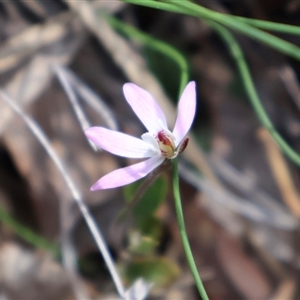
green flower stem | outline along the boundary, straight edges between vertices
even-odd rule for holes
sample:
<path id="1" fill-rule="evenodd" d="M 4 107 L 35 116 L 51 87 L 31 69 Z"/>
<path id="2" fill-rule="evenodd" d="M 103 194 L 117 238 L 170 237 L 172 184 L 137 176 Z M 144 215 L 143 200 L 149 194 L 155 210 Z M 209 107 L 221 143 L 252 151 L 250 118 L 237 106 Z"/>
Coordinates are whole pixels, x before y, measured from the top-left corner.
<path id="1" fill-rule="evenodd" d="M 193 256 L 189 243 L 186 231 L 183 214 L 181 203 L 180 191 L 179 188 L 178 165 L 178 159 L 176 158 L 172 160 L 173 164 L 173 188 L 177 218 L 178 223 L 181 237 L 183 245 L 187 260 L 195 282 L 199 292 L 203 300 L 209 300 L 206 292 L 198 272 Z"/>
<path id="2" fill-rule="evenodd" d="M 37 248 L 42 249 L 49 251 L 53 253 L 56 258 L 59 254 L 59 250 L 58 246 L 48 241 L 48 240 L 32 231 L 32 230 L 26 227 L 18 222 L 11 216 L 0 206 L 0 221 L 10 228 L 18 235 L 24 240 Z"/>

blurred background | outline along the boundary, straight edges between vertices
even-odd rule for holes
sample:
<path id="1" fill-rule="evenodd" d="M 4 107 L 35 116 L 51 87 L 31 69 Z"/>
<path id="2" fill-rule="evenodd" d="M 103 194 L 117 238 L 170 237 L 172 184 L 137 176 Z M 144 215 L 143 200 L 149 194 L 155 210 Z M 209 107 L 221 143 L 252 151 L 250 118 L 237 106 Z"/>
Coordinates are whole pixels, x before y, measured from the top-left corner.
<path id="1" fill-rule="evenodd" d="M 300 213 L 299 168 L 282 154 L 266 129 L 262 127 L 249 101 L 234 61 L 222 39 L 205 23 L 197 18 L 125 3 L 120 1 L 21 0 L 0 2 L 0 89 L 41 127 L 64 166 L 64 171 L 73 181 L 96 221 L 119 268 L 124 283 L 128 288 L 138 277 L 154 283 L 148 299 L 200 299 L 185 259 L 175 214 L 170 172 L 164 172 L 143 196 L 131 202 L 140 183 L 117 189 L 90 192 L 90 186 L 103 175 L 117 168 L 133 164 L 133 160 L 116 157 L 107 152 L 95 151 L 85 138 L 82 130 L 89 126 L 103 126 L 138 137 L 146 131 L 123 98 L 122 89 L 123 83 L 132 82 L 149 91 L 161 105 L 172 128 L 175 118 L 182 68 L 188 67 L 189 80 L 195 80 L 197 87 L 197 112 L 190 137 L 190 144 L 180 158 L 180 184 L 186 227 L 198 269 L 210 299 L 299 299 L 299 219 Z M 112 279 L 72 195 L 59 170 L 21 116 L 14 113 L 1 94 L 0 117 L 0 299 L 118 299 Z M 235 37 L 242 48 L 261 101 L 276 129 L 294 150 L 300 151 L 300 62 L 235 32 Z M 300 26 L 300 2 L 296 0 L 277 1 L 259 0 L 242 1 L 224 0 L 197 0 L 199 5 L 224 13 Z M 286 34 L 276 35 L 300 47 L 300 37 Z M 181 62 L 181 69 L 171 53 L 175 53 Z"/>

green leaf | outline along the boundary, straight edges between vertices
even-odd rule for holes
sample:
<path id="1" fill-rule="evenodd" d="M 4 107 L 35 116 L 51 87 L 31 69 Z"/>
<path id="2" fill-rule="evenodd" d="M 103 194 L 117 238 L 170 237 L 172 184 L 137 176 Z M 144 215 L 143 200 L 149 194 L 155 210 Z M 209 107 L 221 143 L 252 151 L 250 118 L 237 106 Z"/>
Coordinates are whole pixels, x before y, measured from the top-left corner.
<path id="1" fill-rule="evenodd" d="M 154 183 L 153 185 L 149 187 L 138 203 L 133 207 L 133 213 L 137 220 L 145 219 L 154 214 L 166 196 L 167 190 L 167 183 L 165 177 L 159 177 Z M 129 202 L 132 200 L 136 192 L 140 186 L 142 182 L 136 182 L 130 185 L 129 185 L 124 188 L 124 196 L 126 201 Z"/>
<path id="2" fill-rule="evenodd" d="M 158 244 L 158 243 L 157 239 L 151 236 L 143 235 L 142 234 L 139 230 L 133 230 L 131 231 L 130 231 L 128 236 L 129 242 L 129 246 L 128 250 L 133 254 L 138 255 L 148 255 L 153 253 Z"/>
<path id="3" fill-rule="evenodd" d="M 155 287 L 159 288 L 170 284 L 180 275 L 180 271 L 179 267 L 175 263 L 164 257 L 144 257 L 142 258 L 137 258 L 135 259 L 125 267 L 124 272 L 125 278 L 131 283 L 137 279 L 141 277 L 148 282 L 154 283 Z"/>
<path id="4" fill-rule="evenodd" d="M 160 242 L 161 237 L 163 232 L 163 223 L 159 219 L 154 216 L 151 216 L 145 219 L 140 219 L 138 224 L 136 228 L 130 231 L 128 236 L 129 244 L 129 249 L 130 253 L 147 255 L 153 253 L 156 249 Z"/>

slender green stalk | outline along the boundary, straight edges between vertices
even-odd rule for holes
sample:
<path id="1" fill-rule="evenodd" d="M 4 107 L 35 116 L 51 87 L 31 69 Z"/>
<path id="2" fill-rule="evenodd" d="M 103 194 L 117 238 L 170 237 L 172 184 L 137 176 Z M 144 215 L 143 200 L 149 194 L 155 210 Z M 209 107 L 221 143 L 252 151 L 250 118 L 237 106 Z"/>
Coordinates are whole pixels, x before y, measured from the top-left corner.
<path id="1" fill-rule="evenodd" d="M 273 124 L 267 114 L 261 102 L 256 90 L 248 67 L 242 51 L 239 45 L 235 39 L 229 31 L 224 27 L 214 22 L 210 22 L 210 26 L 212 26 L 220 35 L 228 46 L 232 55 L 235 60 L 242 79 L 247 93 L 254 109 L 259 119 L 263 125 L 270 133 L 282 151 L 295 163 L 300 167 L 300 155 L 296 151 L 292 149 L 276 130 Z"/>
<path id="2" fill-rule="evenodd" d="M 294 58 L 300 60 L 300 48 L 291 43 L 285 41 L 279 38 L 254 27 L 238 20 L 231 16 L 219 13 L 200 6 L 191 2 L 187 1 L 165 0 L 166 2 L 175 4 L 179 6 L 190 10 L 197 13 L 199 17 L 217 22 L 254 39 Z"/>
<path id="3" fill-rule="evenodd" d="M 4 223 L 5 225 L 9 227 L 18 235 L 27 242 L 35 247 L 40 249 L 44 249 L 51 252 L 57 257 L 59 253 L 59 249 L 57 245 L 53 244 L 43 237 L 37 234 L 27 227 L 26 227 L 17 221 L 11 216 L 0 206 L 0 221 Z"/>
<path id="4" fill-rule="evenodd" d="M 189 243 L 185 226 L 184 219 L 181 202 L 180 192 L 179 188 L 178 167 L 178 159 L 176 158 L 172 160 L 173 164 L 173 188 L 177 218 L 178 223 L 181 237 L 183 245 L 187 260 L 195 282 L 199 292 L 203 300 L 209 300 L 206 292 L 198 272 Z"/>
<path id="5" fill-rule="evenodd" d="M 232 16 L 220 13 L 203 7 L 189 1 L 181 0 L 182 1 L 174 0 L 166 0 L 162 2 L 159 2 L 151 0 L 122 0 L 129 3 L 155 8 L 178 13 L 185 14 L 197 17 L 207 20 L 211 20 L 243 34 L 275 49 L 300 61 L 300 49 L 299 47 L 280 38 L 272 35 L 259 29 L 245 23 L 245 22 L 238 19 Z"/>
<path id="6" fill-rule="evenodd" d="M 298 26 L 280 23 L 273 22 L 269 21 L 261 20 L 236 16 L 230 16 L 235 19 L 243 22 L 249 25 L 251 25 L 261 29 L 277 32 L 285 33 L 293 35 L 300 35 L 300 27 Z"/>

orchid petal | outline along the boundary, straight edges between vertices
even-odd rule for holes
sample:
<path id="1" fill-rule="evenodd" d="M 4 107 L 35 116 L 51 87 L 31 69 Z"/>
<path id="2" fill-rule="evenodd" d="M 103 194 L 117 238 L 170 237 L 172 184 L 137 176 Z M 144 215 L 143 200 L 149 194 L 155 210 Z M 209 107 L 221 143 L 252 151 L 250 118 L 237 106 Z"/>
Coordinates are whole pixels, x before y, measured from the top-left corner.
<path id="1" fill-rule="evenodd" d="M 125 157 L 134 158 L 145 158 L 153 156 L 157 154 L 157 150 L 150 144 L 142 140 L 120 132 L 114 131 L 101 127 L 92 127 L 85 130 L 86 136 L 95 144 L 99 147 L 103 149 L 116 155 Z"/>
<path id="2" fill-rule="evenodd" d="M 167 124 L 165 116 L 162 110 L 156 101 L 152 96 L 152 95 L 143 89 L 131 83 L 126 83 L 128 84 L 124 84 L 123 89 L 124 95 L 127 101 L 132 108 L 135 113 L 148 130 L 149 132 L 156 131 L 160 130 L 162 128 L 157 128 L 158 124 L 159 124 L 158 120 L 160 119 L 165 127 L 167 127 Z"/>
<path id="3" fill-rule="evenodd" d="M 138 180 L 144 177 L 148 174 L 163 162 L 164 157 L 157 155 L 153 157 L 141 162 L 124 168 L 118 169 L 109 173 L 101 178 L 91 187 L 91 191 L 93 191 L 118 187 L 126 185 Z"/>
<path id="4" fill-rule="evenodd" d="M 191 127 L 195 115 L 196 107 L 196 97 L 195 82 L 193 81 L 188 84 L 184 90 L 180 98 L 178 105 L 178 112 L 177 117 L 174 128 L 173 133 L 176 139 L 175 142 L 176 147 L 178 146 Z"/>

